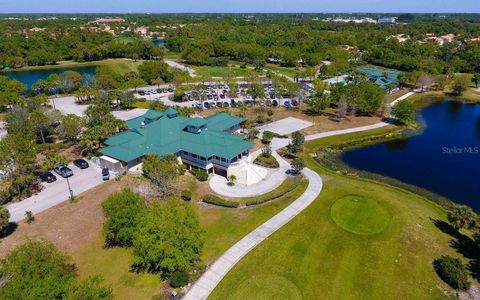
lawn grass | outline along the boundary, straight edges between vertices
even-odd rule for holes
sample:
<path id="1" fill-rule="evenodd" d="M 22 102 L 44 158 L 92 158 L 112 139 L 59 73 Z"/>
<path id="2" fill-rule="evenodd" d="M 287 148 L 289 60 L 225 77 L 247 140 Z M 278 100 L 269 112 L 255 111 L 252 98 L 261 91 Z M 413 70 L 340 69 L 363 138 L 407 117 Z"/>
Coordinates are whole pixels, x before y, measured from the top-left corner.
<path id="1" fill-rule="evenodd" d="M 73 67 L 94 67 L 107 66 L 111 67 L 114 72 L 121 74 L 131 71 L 137 71 L 138 66 L 143 61 L 134 61 L 127 59 L 106 59 L 106 60 L 86 62 L 81 62 L 67 61 L 59 62 L 55 65 L 35 66 L 24 67 L 17 69 L 6 69 L 1 71 L 4 72 L 11 71 L 18 72 L 34 70 L 42 70 L 57 69 Z"/>
<path id="2" fill-rule="evenodd" d="M 279 290 L 286 298 L 299 299 L 436 299 L 454 298 L 449 289 L 436 275 L 432 266 L 433 260 L 445 254 L 460 257 L 448 243 L 453 238 L 439 229 L 433 220 L 445 220 L 445 211 L 439 206 L 421 197 L 405 191 L 379 183 L 339 175 L 323 168 L 310 156 L 304 155 L 307 166 L 320 174 L 324 182 L 324 187 L 320 195 L 308 208 L 251 252 L 236 265 L 213 292 L 210 299 L 246 299 L 253 295 L 261 295 L 263 299 L 273 299 L 281 297 L 270 292 Z M 357 228 L 377 211 L 381 211 L 380 216 L 376 215 L 377 221 L 371 222 L 370 228 L 384 228 L 372 234 L 358 234 L 339 226 L 332 218 L 332 209 L 348 229 Z M 338 201 L 353 194 L 368 200 L 370 203 L 356 208 L 357 214 L 364 214 L 363 218 L 351 214 L 352 204 L 338 206 Z M 324 141 L 334 143 L 335 136 L 329 139 L 314 141 L 317 147 Z M 348 134 L 339 139 L 349 139 Z"/>
<path id="3" fill-rule="evenodd" d="M 138 39 L 134 37 L 118 37 L 116 40 L 121 43 L 126 45 L 127 44 L 132 44 L 136 43 L 136 42 Z"/>
<path id="4" fill-rule="evenodd" d="M 199 205 L 197 208 L 202 226 L 206 232 L 206 240 L 201 260 L 207 265 L 211 263 L 243 237 L 260 225 L 272 217 L 301 195 L 306 189 L 308 182 L 303 180 L 298 187 L 289 193 L 275 200 L 262 205 L 253 207 L 238 209 L 225 208 Z"/>
<path id="5" fill-rule="evenodd" d="M 85 244 L 71 254 L 77 266 L 80 277 L 85 278 L 92 275 L 99 275 L 104 279 L 103 283 L 111 287 L 113 292 L 114 299 L 123 299 L 127 300 L 134 299 L 151 299 L 153 295 L 158 294 L 163 284 L 158 274 L 136 273 L 130 271 L 132 260 L 131 249 L 127 249 L 118 247 L 109 248 L 105 248 L 103 244 L 103 239 L 100 235 L 97 239 Z"/>
<path id="6" fill-rule="evenodd" d="M 265 68 L 264 69 L 268 71 L 272 71 L 273 72 L 282 74 L 292 78 L 296 77 L 295 76 L 295 74 L 299 69 L 291 67 L 281 67 L 277 65 L 273 64 L 267 64 Z"/>
<path id="7" fill-rule="evenodd" d="M 390 224 L 391 216 L 387 209 L 380 203 L 372 199 L 358 195 L 348 195 L 335 201 L 331 208 L 331 215 L 332 219 L 337 225 L 346 230 L 353 233 L 365 235 L 377 234 L 381 232 Z"/>
<path id="8" fill-rule="evenodd" d="M 181 58 L 181 54 L 179 53 L 174 52 L 170 51 L 167 48 L 164 53 L 164 58 L 169 59 L 176 61 L 180 60 Z"/>
<path id="9" fill-rule="evenodd" d="M 139 108 L 146 109 L 150 109 L 150 104 L 152 104 L 148 101 L 137 101 L 132 105 L 134 109 L 135 108 Z"/>
<path id="10" fill-rule="evenodd" d="M 192 67 L 195 71 L 195 76 L 199 76 L 222 77 L 223 76 L 231 75 L 235 77 L 244 77 L 247 73 L 248 69 L 244 68 L 237 67 L 223 66 L 189 66 Z"/>

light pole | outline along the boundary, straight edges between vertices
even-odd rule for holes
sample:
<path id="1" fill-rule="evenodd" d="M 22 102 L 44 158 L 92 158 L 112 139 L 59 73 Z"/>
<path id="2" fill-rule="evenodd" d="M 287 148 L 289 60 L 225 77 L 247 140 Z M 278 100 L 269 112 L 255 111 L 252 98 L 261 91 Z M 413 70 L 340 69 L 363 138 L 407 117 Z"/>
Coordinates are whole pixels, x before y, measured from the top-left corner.
<path id="1" fill-rule="evenodd" d="M 70 185 L 68 176 L 66 179 L 67 179 L 67 183 L 70 195 L 70 199 L 73 199 L 74 195 L 73 197 L 73 192 Z"/>

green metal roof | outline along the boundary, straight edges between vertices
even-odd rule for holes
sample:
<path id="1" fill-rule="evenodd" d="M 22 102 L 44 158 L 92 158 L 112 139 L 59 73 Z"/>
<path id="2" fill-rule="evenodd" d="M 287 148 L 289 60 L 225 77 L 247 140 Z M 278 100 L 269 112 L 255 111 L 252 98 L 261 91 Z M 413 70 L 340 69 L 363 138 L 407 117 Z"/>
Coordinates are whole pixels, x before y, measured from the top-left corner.
<path id="1" fill-rule="evenodd" d="M 205 118 L 208 124 L 208 128 L 217 130 L 221 131 L 225 131 L 233 126 L 240 124 L 245 121 L 245 119 L 240 117 L 232 116 L 227 113 L 223 112 L 224 113 L 218 113 Z"/>
<path id="2" fill-rule="evenodd" d="M 207 125 L 207 121 L 203 118 L 191 118 L 190 120 L 189 118 L 188 125 L 199 128 L 203 126 Z"/>
<path id="3" fill-rule="evenodd" d="M 200 118 L 189 118 L 181 116 L 172 116 L 172 110 L 169 114 L 160 112 L 148 111 L 143 116 L 127 121 L 130 129 L 109 138 L 104 142 L 108 146 L 99 150 L 103 154 L 127 162 L 149 153 L 160 155 L 175 153 L 182 150 L 208 158 L 215 155 L 226 159 L 230 159 L 251 148 L 253 143 L 246 141 L 241 137 L 224 131 L 243 122 L 243 118 L 234 117 L 224 113 L 217 114 L 204 119 Z M 185 130 L 189 125 L 196 127 L 207 126 L 199 133 L 192 133 Z"/>

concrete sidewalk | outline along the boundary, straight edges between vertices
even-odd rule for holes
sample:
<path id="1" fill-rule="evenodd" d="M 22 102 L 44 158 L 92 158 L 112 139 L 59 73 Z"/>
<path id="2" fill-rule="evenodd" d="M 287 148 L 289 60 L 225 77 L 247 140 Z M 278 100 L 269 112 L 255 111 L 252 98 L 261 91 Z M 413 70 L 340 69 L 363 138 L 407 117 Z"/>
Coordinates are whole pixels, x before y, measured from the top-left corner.
<path id="1" fill-rule="evenodd" d="M 292 219 L 312 203 L 320 193 L 323 185 L 321 177 L 315 172 L 307 168 L 302 173 L 308 178 L 309 184 L 306 191 L 296 200 L 282 211 L 250 233 L 224 253 L 220 258 L 215 261 L 192 287 L 183 299 L 187 300 L 200 299 L 206 299 L 224 277 L 235 265 L 239 261 L 249 252 L 268 237 Z"/>

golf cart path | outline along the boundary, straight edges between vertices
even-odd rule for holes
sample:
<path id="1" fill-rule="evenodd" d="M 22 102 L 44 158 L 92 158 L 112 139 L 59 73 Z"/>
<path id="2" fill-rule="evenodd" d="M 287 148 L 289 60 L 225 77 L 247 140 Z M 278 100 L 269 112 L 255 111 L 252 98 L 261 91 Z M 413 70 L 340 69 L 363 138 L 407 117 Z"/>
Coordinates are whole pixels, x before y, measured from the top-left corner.
<path id="1" fill-rule="evenodd" d="M 323 187 L 323 181 L 319 174 L 308 168 L 306 168 L 301 172 L 309 181 L 306 191 L 298 198 L 288 206 L 273 217 L 255 229 L 230 248 L 211 265 L 210 265 L 206 271 L 193 285 L 183 298 L 185 300 L 201 300 L 206 299 L 225 276 L 241 259 L 262 242 L 310 205 L 320 194 Z M 391 125 L 386 122 L 380 122 L 372 125 L 332 131 L 309 135 L 304 138 L 308 141 L 333 136 L 366 131 Z M 390 105 L 392 106 L 414 94 L 412 91 L 394 101 Z M 279 148 L 274 149 L 273 145 L 285 145 L 286 139 L 281 142 L 275 142 L 273 138 L 272 143 L 272 151 L 276 152 Z M 281 164 L 287 163 L 280 155 L 276 155 L 276 158 L 282 160 Z"/>

